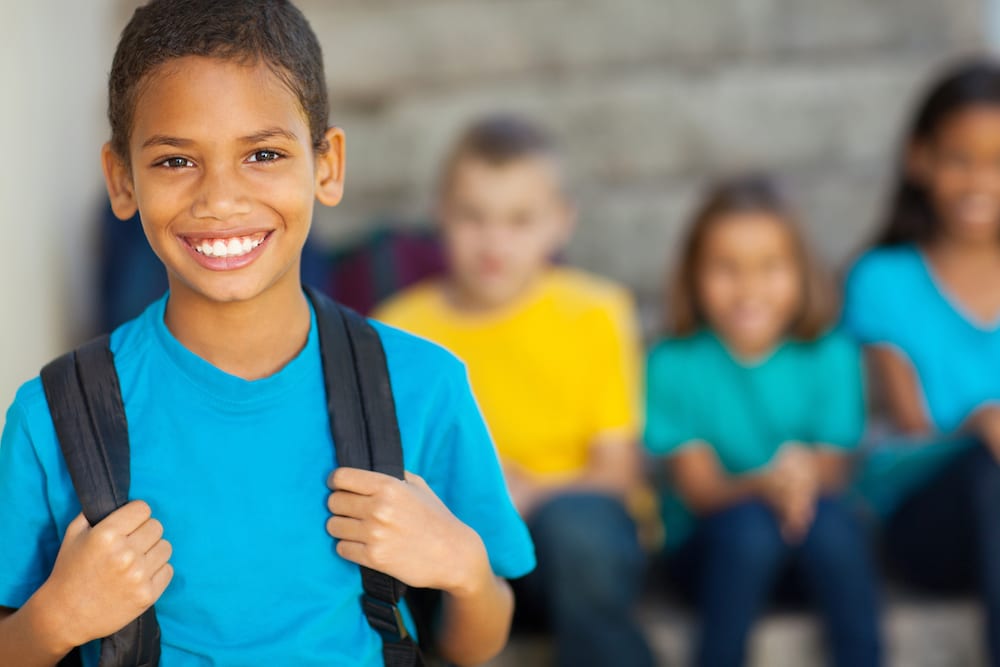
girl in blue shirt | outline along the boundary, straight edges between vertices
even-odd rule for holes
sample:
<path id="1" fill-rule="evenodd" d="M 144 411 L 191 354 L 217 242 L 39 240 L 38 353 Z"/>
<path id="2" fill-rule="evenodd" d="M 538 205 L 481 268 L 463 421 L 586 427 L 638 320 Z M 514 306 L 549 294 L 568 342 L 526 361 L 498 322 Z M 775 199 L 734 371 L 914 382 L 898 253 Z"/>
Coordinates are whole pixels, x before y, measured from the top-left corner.
<path id="1" fill-rule="evenodd" d="M 904 147 L 898 184 L 885 227 L 875 247 L 860 258 L 848 276 L 844 324 L 864 345 L 892 431 L 903 435 L 901 442 L 877 448 L 866 467 L 864 486 L 886 518 L 886 553 L 897 571 L 912 582 L 937 589 L 976 588 L 984 597 L 992 665 L 1000 665 L 1000 432 L 1000 63 L 983 60 L 961 64 L 935 83 L 920 106 Z"/>
<path id="2" fill-rule="evenodd" d="M 848 339 L 828 332 L 834 316 L 830 285 L 817 271 L 779 193 L 766 179 L 750 177 L 720 185 L 698 214 L 690 232 L 671 295 L 672 335 L 653 348 L 647 365 L 647 449 L 666 460 L 673 487 L 664 493 L 664 518 L 669 536 L 667 566 L 682 586 L 691 586 L 702 616 L 696 665 L 742 665 L 750 627 L 783 574 L 803 587 L 825 616 L 831 653 L 837 665 L 856 667 L 878 664 L 880 654 L 875 580 L 861 529 L 840 498 L 850 466 L 850 454 L 863 430 L 864 408 L 859 352 Z"/>

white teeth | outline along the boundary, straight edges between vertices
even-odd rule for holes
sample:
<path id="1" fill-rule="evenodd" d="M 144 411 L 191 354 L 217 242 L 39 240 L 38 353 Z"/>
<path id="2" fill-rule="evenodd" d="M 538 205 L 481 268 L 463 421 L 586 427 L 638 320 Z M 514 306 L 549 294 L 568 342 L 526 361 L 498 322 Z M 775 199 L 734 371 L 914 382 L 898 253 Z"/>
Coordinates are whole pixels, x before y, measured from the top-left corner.
<path id="1" fill-rule="evenodd" d="M 211 257 L 221 257 L 221 258 L 241 256 L 248 253 L 260 245 L 264 239 L 252 239 L 249 237 L 233 237 L 226 240 L 221 239 L 209 240 L 191 243 L 195 250 L 201 254 Z"/>

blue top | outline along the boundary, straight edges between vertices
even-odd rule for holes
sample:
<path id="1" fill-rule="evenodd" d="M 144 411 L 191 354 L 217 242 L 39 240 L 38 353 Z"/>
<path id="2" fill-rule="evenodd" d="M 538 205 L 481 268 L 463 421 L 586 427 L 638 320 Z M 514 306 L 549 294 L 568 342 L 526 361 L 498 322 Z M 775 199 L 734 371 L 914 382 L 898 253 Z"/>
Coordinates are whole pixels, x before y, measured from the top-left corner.
<path id="1" fill-rule="evenodd" d="M 912 364 L 922 389 L 925 411 L 935 430 L 942 434 L 925 443 L 882 443 L 870 459 L 865 471 L 866 487 L 879 497 L 874 498 L 878 507 L 888 511 L 907 491 L 950 459 L 952 454 L 972 440 L 955 433 L 970 414 L 985 403 L 1000 400 L 1000 323 L 982 324 L 971 318 L 937 281 L 923 254 L 913 244 L 871 250 L 859 259 L 850 272 L 845 289 L 844 327 L 862 344 L 891 347 Z"/>
<path id="2" fill-rule="evenodd" d="M 647 411 L 645 443 L 651 453 L 665 457 L 682 448 L 699 444 L 713 448 L 725 473 L 739 475 L 767 467 L 783 444 L 794 441 L 810 446 L 853 448 L 859 443 L 864 426 L 864 403 L 860 357 L 857 348 L 847 337 L 834 333 L 812 342 L 784 342 L 763 358 L 751 361 L 736 358 L 714 333 L 703 331 L 689 337 L 663 340 L 649 354 L 647 373 Z M 683 543 L 693 525 L 692 516 L 676 495 L 667 489 L 662 499 L 668 549 Z"/>
<path id="3" fill-rule="evenodd" d="M 336 464 L 329 426 L 315 314 L 305 348 L 275 375 L 251 382 L 225 373 L 184 348 L 163 324 L 166 296 L 111 335 L 129 426 L 132 457 L 131 498 L 147 500 L 172 544 L 175 577 L 156 606 L 162 633 L 162 666 L 195 665 L 382 665 L 381 640 L 364 619 L 358 599 L 362 592 L 359 567 L 338 557 L 324 524 L 328 518 L 326 479 Z M 528 532 L 509 499 L 495 452 L 459 360 L 433 344 L 374 322 L 382 338 L 396 401 L 406 469 L 421 475 L 452 512 L 481 535 L 495 573 L 512 579 L 533 569 L 534 555 Z M 55 435 L 39 378 L 20 388 L 8 413 L 0 450 L 0 606 L 19 607 L 47 579 L 67 525 L 80 510 Z M 85 646 L 85 665 L 97 665 L 98 644 Z"/>

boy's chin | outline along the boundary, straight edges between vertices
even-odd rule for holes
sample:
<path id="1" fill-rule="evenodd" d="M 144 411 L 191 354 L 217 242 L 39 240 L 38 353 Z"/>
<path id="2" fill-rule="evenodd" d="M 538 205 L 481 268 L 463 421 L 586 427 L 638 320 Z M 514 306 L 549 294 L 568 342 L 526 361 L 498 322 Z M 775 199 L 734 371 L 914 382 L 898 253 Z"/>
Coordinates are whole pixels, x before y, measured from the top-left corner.
<path id="1" fill-rule="evenodd" d="M 206 280 L 195 280 L 171 279 L 169 283 L 172 297 L 178 296 L 194 300 L 219 304 L 249 303 L 262 297 L 284 281 L 280 279 L 273 281 L 264 281 L 250 277 L 222 276 L 215 277 L 211 276 Z"/>

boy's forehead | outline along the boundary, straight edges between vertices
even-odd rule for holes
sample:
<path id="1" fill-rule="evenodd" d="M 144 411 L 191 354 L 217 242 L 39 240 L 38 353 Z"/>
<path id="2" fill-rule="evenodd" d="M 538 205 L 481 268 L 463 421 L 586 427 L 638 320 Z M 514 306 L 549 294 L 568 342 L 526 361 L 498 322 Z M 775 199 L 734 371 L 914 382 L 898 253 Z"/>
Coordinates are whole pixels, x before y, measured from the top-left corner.
<path id="1" fill-rule="evenodd" d="M 246 64 L 217 58 L 189 56 L 169 61 L 159 66 L 148 75 L 139 90 L 135 105 L 131 143 L 133 147 L 140 146 L 152 135 L 166 135 L 198 140 L 222 141 L 247 136 L 267 128 L 281 127 L 303 141 L 309 141 L 308 123 L 297 97 L 264 62 Z"/>
<path id="2" fill-rule="evenodd" d="M 554 156 L 542 153 L 532 153 L 499 162 L 490 161 L 475 155 L 458 156 L 452 167 L 450 176 L 451 188 L 464 186 L 473 187 L 481 185 L 492 190 L 501 184 L 506 184 L 510 189 L 527 190 L 554 190 L 561 195 L 565 193 L 563 167 Z"/>

